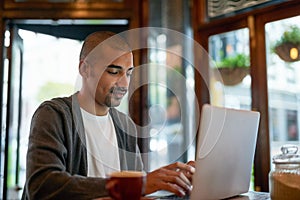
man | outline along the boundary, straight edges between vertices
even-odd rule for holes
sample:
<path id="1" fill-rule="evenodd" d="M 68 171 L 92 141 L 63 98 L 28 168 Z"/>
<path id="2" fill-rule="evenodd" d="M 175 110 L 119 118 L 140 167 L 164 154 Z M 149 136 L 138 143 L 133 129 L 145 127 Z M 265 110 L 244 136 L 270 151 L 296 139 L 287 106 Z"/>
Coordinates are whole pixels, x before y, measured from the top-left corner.
<path id="1" fill-rule="evenodd" d="M 106 175 L 112 171 L 125 170 L 143 170 L 143 165 L 137 145 L 137 133 L 135 125 L 129 117 L 115 109 L 120 103 L 127 91 L 133 69 L 133 56 L 128 44 L 120 37 L 109 32 L 95 32 L 87 37 L 80 53 L 79 71 L 82 78 L 82 85 L 80 90 L 69 97 L 52 99 L 41 104 L 34 114 L 31 125 L 27 157 L 26 182 L 22 199 L 92 199 L 108 195 L 106 188 Z M 194 172 L 193 163 L 186 164 L 177 162 L 148 173 L 146 178 L 145 195 L 160 190 L 168 190 L 182 197 L 191 190 L 191 177 Z"/>

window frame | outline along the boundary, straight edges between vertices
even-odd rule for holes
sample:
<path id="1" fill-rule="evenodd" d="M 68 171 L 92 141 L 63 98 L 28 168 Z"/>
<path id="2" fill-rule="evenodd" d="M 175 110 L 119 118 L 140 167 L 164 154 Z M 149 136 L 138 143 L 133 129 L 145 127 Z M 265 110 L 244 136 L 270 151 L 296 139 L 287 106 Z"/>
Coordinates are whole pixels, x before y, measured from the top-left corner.
<path id="1" fill-rule="evenodd" d="M 209 36 L 235 30 L 242 28 L 249 28 L 250 33 L 249 37 L 251 66 L 250 73 L 252 78 L 251 87 L 252 109 L 260 112 L 261 116 L 258 136 L 254 164 L 254 186 L 256 191 L 269 191 L 268 176 L 270 169 L 270 152 L 269 125 L 268 96 L 266 62 L 265 31 L 265 24 L 274 21 L 300 15 L 300 2 L 296 0 L 292 0 L 287 2 L 281 2 L 262 8 L 224 18 L 209 21 L 205 11 L 206 1 L 200 1 L 194 0 L 193 14 L 195 21 L 193 22 L 194 30 L 194 37 L 208 52 L 208 40 Z M 209 102 L 209 95 L 203 80 L 209 76 L 203 77 L 196 73 L 195 82 L 196 82 L 195 89 L 198 97 L 199 105 L 201 106 L 205 103 Z M 200 69 L 205 73 L 208 70 L 205 66 L 204 69 Z M 200 10 L 201 14 L 197 14 Z M 196 59 L 194 63 L 198 63 Z"/>

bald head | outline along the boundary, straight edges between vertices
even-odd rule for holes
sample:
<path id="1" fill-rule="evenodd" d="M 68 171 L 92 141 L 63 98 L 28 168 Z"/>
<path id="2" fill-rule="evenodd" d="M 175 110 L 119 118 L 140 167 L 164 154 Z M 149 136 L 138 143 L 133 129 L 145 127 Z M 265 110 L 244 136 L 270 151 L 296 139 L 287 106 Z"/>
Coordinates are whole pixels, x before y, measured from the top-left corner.
<path id="1" fill-rule="evenodd" d="M 81 88 L 78 95 L 78 99 L 81 107 L 93 114 L 100 115 L 106 115 L 110 107 L 114 107 L 119 105 L 129 86 L 130 79 L 133 69 L 133 55 L 131 50 L 125 40 L 117 34 L 110 32 L 95 32 L 87 37 L 83 45 L 80 53 L 79 72 L 82 78 Z"/>
<path id="2" fill-rule="evenodd" d="M 129 46 L 127 42 L 120 36 L 112 32 L 106 31 L 97 31 L 99 32 L 95 32 L 86 37 L 80 53 L 80 59 L 81 61 L 85 59 L 99 44 L 108 46 L 112 48 L 117 50 L 129 52 L 131 51 Z M 102 55 L 97 55 L 100 56 Z"/>

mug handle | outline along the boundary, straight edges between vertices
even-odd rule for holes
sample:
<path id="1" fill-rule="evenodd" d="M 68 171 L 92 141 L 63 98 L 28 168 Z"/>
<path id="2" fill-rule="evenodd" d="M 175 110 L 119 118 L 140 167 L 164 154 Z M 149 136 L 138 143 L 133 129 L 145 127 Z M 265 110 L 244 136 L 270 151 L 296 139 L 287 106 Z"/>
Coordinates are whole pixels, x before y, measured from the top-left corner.
<path id="1" fill-rule="evenodd" d="M 121 199 L 120 189 L 120 185 L 118 181 L 114 179 L 107 179 L 106 185 L 106 189 L 111 197 L 115 200 L 121 200 L 122 198 Z"/>

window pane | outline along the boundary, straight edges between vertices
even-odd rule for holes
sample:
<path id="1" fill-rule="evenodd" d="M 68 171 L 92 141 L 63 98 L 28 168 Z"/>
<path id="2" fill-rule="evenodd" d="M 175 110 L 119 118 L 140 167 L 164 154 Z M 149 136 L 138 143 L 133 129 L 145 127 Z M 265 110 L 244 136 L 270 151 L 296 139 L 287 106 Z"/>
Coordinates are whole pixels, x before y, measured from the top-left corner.
<path id="1" fill-rule="evenodd" d="M 30 31 L 20 30 L 18 34 L 23 38 L 24 44 L 23 83 L 22 88 L 22 108 L 20 142 L 20 185 L 22 188 L 25 182 L 26 158 L 29 131 L 32 115 L 41 102 L 55 97 L 64 96 L 69 96 L 74 92 L 76 80 L 78 77 L 78 66 L 79 54 L 82 42 L 74 40 L 59 38 L 43 34 L 35 33 Z"/>
<path id="2" fill-rule="evenodd" d="M 246 28 L 211 36 L 209 39 L 209 53 L 212 59 L 210 67 L 210 90 L 211 104 L 219 106 L 229 107 L 232 108 L 250 110 L 251 108 L 251 79 L 250 75 L 249 38 L 249 30 Z M 252 175 L 250 186 L 249 190 L 254 190 L 254 178 Z"/>
<path id="3" fill-rule="evenodd" d="M 299 123 L 300 87 L 299 87 L 300 73 L 299 62 L 300 58 L 299 54 L 300 46 L 300 24 L 299 26 L 300 16 L 294 17 L 277 21 L 266 24 L 265 29 L 266 39 L 267 69 L 268 89 L 269 111 L 270 141 L 270 146 L 271 158 L 276 155 L 281 153 L 280 149 L 283 144 L 294 144 L 299 146 Z M 283 34 L 288 37 L 282 38 Z M 273 163 L 270 167 L 274 168 Z"/>
<path id="4" fill-rule="evenodd" d="M 188 0 L 177 0 L 169 1 L 151 0 L 149 3 L 149 25 L 152 27 L 163 27 L 164 30 L 152 30 L 149 34 L 148 45 L 152 47 L 148 49 L 149 62 L 149 66 L 147 70 L 149 82 L 148 87 L 148 98 L 150 125 L 149 123 L 150 135 L 150 147 L 148 157 L 149 163 L 147 167 L 152 170 L 175 161 L 180 161 L 184 162 L 195 158 L 195 146 L 193 143 L 196 134 L 195 105 L 194 79 L 193 52 L 191 43 L 193 43 L 190 20 L 190 9 Z"/>
<path id="5" fill-rule="evenodd" d="M 209 39 L 209 53 L 212 59 L 211 66 L 210 92 L 211 98 L 211 103 L 215 105 L 221 105 L 228 107 L 243 109 L 251 109 L 251 79 L 249 65 L 250 67 L 249 50 L 249 32 L 247 28 L 212 36 Z"/>
<path id="6" fill-rule="evenodd" d="M 150 62 L 148 71 L 149 73 L 149 113 L 150 123 L 149 127 L 151 140 L 150 138 L 149 170 L 153 170 L 161 166 L 177 161 L 185 162 L 190 159 L 194 159 L 194 147 L 192 144 L 195 137 L 195 124 L 194 111 L 195 95 L 189 94 L 189 91 L 194 91 L 194 70 L 192 66 L 183 64 L 182 56 L 183 50 L 183 44 L 177 44 L 166 46 L 170 37 L 167 37 L 161 33 L 156 36 L 149 38 L 149 43 L 154 42 L 151 46 L 157 46 L 157 48 L 151 48 L 149 51 Z M 179 54 L 171 53 L 173 52 L 177 52 Z M 163 36 L 166 40 L 162 40 Z"/>

